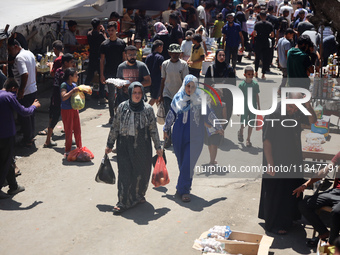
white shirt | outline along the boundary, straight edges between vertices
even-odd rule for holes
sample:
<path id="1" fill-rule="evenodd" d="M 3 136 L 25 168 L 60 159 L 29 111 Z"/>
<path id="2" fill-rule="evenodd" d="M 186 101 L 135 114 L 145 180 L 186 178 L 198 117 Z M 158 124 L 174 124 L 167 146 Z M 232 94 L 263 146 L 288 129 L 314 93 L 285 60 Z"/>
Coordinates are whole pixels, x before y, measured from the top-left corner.
<path id="1" fill-rule="evenodd" d="M 164 61 L 162 65 L 161 73 L 161 77 L 165 79 L 165 83 L 163 93 L 163 97 L 167 97 L 173 99 L 174 96 L 178 91 L 182 85 L 185 76 L 189 74 L 189 71 L 188 66 L 186 62 L 180 59 L 175 63 L 171 62 L 169 58 L 168 60 Z"/>
<path id="2" fill-rule="evenodd" d="M 286 17 L 289 21 L 289 25 L 291 22 L 291 16 L 294 10 L 293 7 L 289 6 L 282 6 L 279 11 L 280 15 L 281 13 L 282 15 L 284 10 L 288 10 L 289 11 L 289 15 Z"/>
<path id="3" fill-rule="evenodd" d="M 14 61 L 13 68 L 13 74 L 20 87 L 21 83 L 21 75 L 25 74 L 26 73 L 28 74 L 28 78 L 24 92 L 24 96 L 33 93 L 37 91 L 36 78 L 36 68 L 35 57 L 32 52 L 29 51 L 24 49 L 21 49 L 21 50 L 16 57 Z"/>
<path id="4" fill-rule="evenodd" d="M 303 10 L 305 12 L 305 16 L 303 21 L 307 20 L 306 19 L 306 15 L 307 17 L 308 11 L 307 10 L 303 8 L 298 8 L 300 9 L 296 9 L 294 15 L 293 14 L 294 18 L 296 18 L 300 11 L 301 10 Z"/>
<path id="5" fill-rule="evenodd" d="M 283 1 L 278 5 L 277 12 L 277 16 L 279 16 L 279 15 L 280 11 L 279 13 L 281 7 L 284 6 L 284 2 Z M 289 1 L 288 6 L 292 7 L 291 3 Z"/>
<path id="6" fill-rule="evenodd" d="M 184 40 L 183 39 L 181 46 L 181 51 L 182 51 L 184 56 L 184 60 L 188 60 L 191 54 L 192 43 L 191 39 L 190 41 Z"/>
<path id="7" fill-rule="evenodd" d="M 197 7 L 197 11 L 199 20 L 199 25 L 203 25 L 204 24 L 200 21 L 203 20 L 204 20 L 205 24 L 204 27 L 206 26 L 207 22 L 206 13 L 204 7 L 201 5 Z"/>

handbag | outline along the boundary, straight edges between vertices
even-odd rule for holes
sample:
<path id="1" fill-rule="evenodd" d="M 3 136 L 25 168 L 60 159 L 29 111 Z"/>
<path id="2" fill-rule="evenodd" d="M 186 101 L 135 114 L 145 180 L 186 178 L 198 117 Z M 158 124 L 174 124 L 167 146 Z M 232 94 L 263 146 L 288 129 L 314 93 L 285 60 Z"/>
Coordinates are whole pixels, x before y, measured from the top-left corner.
<path id="1" fill-rule="evenodd" d="M 105 154 L 102 160 L 98 171 L 95 178 L 95 181 L 99 183 L 114 184 L 115 184 L 116 178 L 111 164 L 107 154 Z"/>
<path id="2" fill-rule="evenodd" d="M 158 106 L 157 114 L 156 115 L 157 123 L 161 125 L 164 125 L 166 116 L 165 117 L 165 113 L 164 102 L 161 102 Z"/>

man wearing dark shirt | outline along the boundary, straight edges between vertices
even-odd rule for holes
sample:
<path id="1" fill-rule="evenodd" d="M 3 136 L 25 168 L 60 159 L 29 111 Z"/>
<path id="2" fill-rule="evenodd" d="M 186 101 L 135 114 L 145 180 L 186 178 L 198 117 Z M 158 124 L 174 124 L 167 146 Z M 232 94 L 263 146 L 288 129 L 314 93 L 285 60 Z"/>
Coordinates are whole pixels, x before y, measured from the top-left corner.
<path id="1" fill-rule="evenodd" d="M 297 27 L 298 35 L 299 36 L 303 34 L 303 32 L 307 31 L 308 30 L 313 30 L 315 29 L 313 24 L 310 21 L 313 16 L 313 14 L 309 13 L 308 15 L 307 13 L 306 20 L 304 21 L 299 23 Z"/>
<path id="2" fill-rule="evenodd" d="M 153 51 L 150 55 L 148 55 L 145 62 L 150 72 L 151 80 L 151 88 L 150 86 L 151 99 L 149 102 L 150 105 L 152 105 L 156 102 L 160 95 L 161 77 L 161 70 L 162 64 L 164 60 L 163 56 L 161 54 L 164 45 L 162 41 L 158 40 L 157 40 L 153 42 L 152 52 Z"/>
<path id="3" fill-rule="evenodd" d="M 128 88 L 129 84 L 135 81 L 139 81 L 145 88 L 151 85 L 151 80 L 150 73 L 147 67 L 143 62 L 136 60 L 137 54 L 137 47 L 130 45 L 125 48 L 126 59 L 128 59 L 122 63 L 118 67 L 116 77 L 122 79 L 130 81 L 130 83 L 123 87 L 118 90 L 117 94 L 117 98 L 118 104 L 124 101 L 129 99 Z"/>
<path id="4" fill-rule="evenodd" d="M 244 49 L 244 40 L 240 25 L 239 24 L 234 22 L 234 16 L 232 13 L 228 13 L 230 14 L 227 14 L 227 23 L 222 29 L 223 38 L 222 43 L 222 47 L 223 49 L 225 44 L 225 48 L 226 62 L 228 66 L 230 62 L 231 57 L 232 59 L 232 66 L 235 71 L 236 65 L 238 49 L 240 42 L 242 46 L 241 51 L 245 50 Z"/>
<path id="5" fill-rule="evenodd" d="M 334 35 L 332 35 L 325 37 L 323 40 L 323 66 L 327 66 L 328 60 L 329 55 L 332 54 L 336 53 L 338 49 L 338 45 L 339 45 Z"/>
<path id="6" fill-rule="evenodd" d="M 85 84 L 90 85 L 94 76 L 94 72 L 97 71 L 99 75 L 100 73 L 100 51 L 99 51 L 101 43 L 106 39 L 106 35 L 104 33 L 104 27 L 100 24 L 100 20 L 97 18 L 93 18 L 91 22 L 91 24 L 93 28 L 92 30 L 88 32 L 87 36 L 89 47 L 90 45 L 89 52 L 90 52 L 89 59 L 89 65 L 87 70 L 87 74 L 85 82 Z M 104 99 L 104 84 L 100 83 L 100 88 L 99 93 L 100 103 L 105 103 L 107 99 Z"/>
<path id="7" fill-rule="evenodd" d="M 309 78 L 309 74 L 313 72 L 314 68 L 310 59 L 306 52 L 309 48 L 309 47 L 313 45 L 311 40 L 308 35 L 301 35 L 298 39 L 298 44 L 295 48 L 291 48 L 288 52 L 287 57 L 287 67 L 288 83 L 289 87 L 298 87 L 302 88 L 309 89 L 310 82 Z"/>
<path id="8" fill-rule="evenodd" d="M 308 220 L 319 234 L 319 239 L 329 238 L 329 243 L 332 245 L 337 237 L 339 236 L 340 226 L 340 184 L 339 179 L 335 179 L 334 185 L 333 189 L 320 193 L 314 195 L 306 198 L 299 203 L 299 208 L 304 217 Z M 328 165 L 323 169 L 319 171 L 316 178 L 309 179 L 309 180 L 293 191 L 293 195 L 299 197 L 302 192 L 309 186 L 318 181 L 327 175 L 329 171 L 333 172 L 338 173 L 340 165 L 340 150 L 334 157 L 329 165 Z M 321 220 L 318 214 L 316 214 L 316 210 L 326 206 L 332 206 L 330 233 L 327 229 L 325 225 Z"/>
<path id="9" fill-rule="evenodd" d="M 274 34 L 275 36 L 276 32 L 279 28 L 279 22 L 278 18 L 274 15 L 274 8 L 273 6 L 269 6 L 268 9 L 268 14 L 266 20 L 272 24 L 274 30 Z M 274 52 L 275 38 L 273 37 L 274 38 L 270 38 L 271 42 L 271 46 L 272 46 L 270 49 L 269 63 L 272 63 L 273 58 L 274 54 Z"/>
<path id="10" fill-rule="evenodd" d="M 183 40 L 183 31 L 180 25 L 180 21 L 178 15 L 175 13 L 171 13 L 169 17 L 169 22 L 172 26 L 172 29 L 170 35 L 170 44 L 175 43 L 181 45 L 181 44 Z"/>
<path id="11" fill-rule="evenodd" d="M 270 22 L 266 21 L 266 12 L 261 10 L 260 15 L 261 21 L 257 22 L 254 27 L 255 43 L 255 76 L 257 79 L 258 75 L 259 62 L 261 58 L 263 63 L 262 70 L 262 79 L 265 79 L 265 73 L 269 70 L 270 62 L 270 50 L 271 50 L 270 46 L 269 39 L 274 37 L 273 25 Z"/>
<path id="12" fill-rule="evenodd" d="M 29 107 L 26 108 L 17 101 L 16 97 L 16 93 L 19 86 L 17 82 L 13 79 L 9 78 L 5 83 L 6 91 L 0 89 L 0 120 L 1 118 L 0 127 L 0 199 L 7 198 L 11 195 L 14 195 L 25 190 L 25 188 L 17 184 L 15 177 L 15 170 L 11 165 L 14 154 L 15 136 L 16 132 L 13 111 L 15 111 L 19 114 L 24 116 L 28 116 L 33 114 L 36 108 L 40 107 L 38 100 L 34 100 L 33 104 Z M 9 185 L 9 186 L 8 195 L 3 192 L 1 190 L 6 179 Z"/>
<path id="13" fill-rule="evenodd" d="M 101 83 L 105 84 L 106 79 L 111 78 L 116 78 L 117 69 L 119 65 L 123 62 L 123 56 L 124 50 L 126 46 L 125 42 L 121 39 L 117 37 L 116 32 L 117 34 L 117 23 L 114 21 L 109 21 L 107 30 L 109 34 L 110 38 L 103 41 L 100 47 L 100 79 Z M 112 123 L 114 114 L 115 86 L 112 84 L 108 84 L 109 100 L 109 106 L 110 116 L 109 123 Z"/>

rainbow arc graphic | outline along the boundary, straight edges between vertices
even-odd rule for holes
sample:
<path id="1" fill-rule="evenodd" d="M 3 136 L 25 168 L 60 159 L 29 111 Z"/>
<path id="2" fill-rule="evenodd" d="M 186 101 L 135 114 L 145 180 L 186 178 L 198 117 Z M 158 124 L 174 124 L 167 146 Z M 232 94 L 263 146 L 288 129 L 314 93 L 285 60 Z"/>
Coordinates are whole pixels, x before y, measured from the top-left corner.
<path id="1" fill-rule="evenodd" d="M 220 97 L 215 89 L 211 86 L 207 84 L 201 82 L 198 84 L 201 84 L 210 89 L 217 97 L 222 107 L 222 102 Z M 198 87 L 200 89 L 209 95 L 212 99 L 215 104 L 216 106 L 217 104 L 217 103 L 214 97 L 211 92 L 206 89 Z"/>

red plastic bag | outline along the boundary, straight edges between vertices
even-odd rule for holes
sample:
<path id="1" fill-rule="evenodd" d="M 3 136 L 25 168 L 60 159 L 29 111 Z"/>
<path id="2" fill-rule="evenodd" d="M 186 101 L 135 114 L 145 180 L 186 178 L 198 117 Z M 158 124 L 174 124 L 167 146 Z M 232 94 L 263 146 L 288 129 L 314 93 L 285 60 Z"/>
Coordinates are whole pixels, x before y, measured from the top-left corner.
<path id="1" fill-rule="evenodd" d="M 170 181 L 167 169 L 166 168 L 165 162 L 163 158 L 164 157 L 158 157 L 157 162 L 156 162 L 152 176 L 152 183 L 155 187 L 164 186 L 170 182 Z"/>
<path id="2" fill-rule="evenodd" d="M 262 130 L 263 122 L 264 124 L 263 120 L 263 116 L 261 115 L 257 115 L 256 118 L 256 131 L 258 131 Z"/>
<path id="3" fill-rule="evenodd" d="M 77 148 L 71 151 L 68 156 L 67 159 L 69 161 L 75 161 L 86 162 L 91 161 L 94 157 L 93 153 L 86 147 L 81 147 L 83 148 Z"/>
<path id="4" fill-rule="evenodd" d="M 69 154 L 67 158 L 67 161 L 76 161 L 77 159 L 78 154 L 80 150 L 80 148 L 75 148 L 77 149 L 72 150 Z"/>

